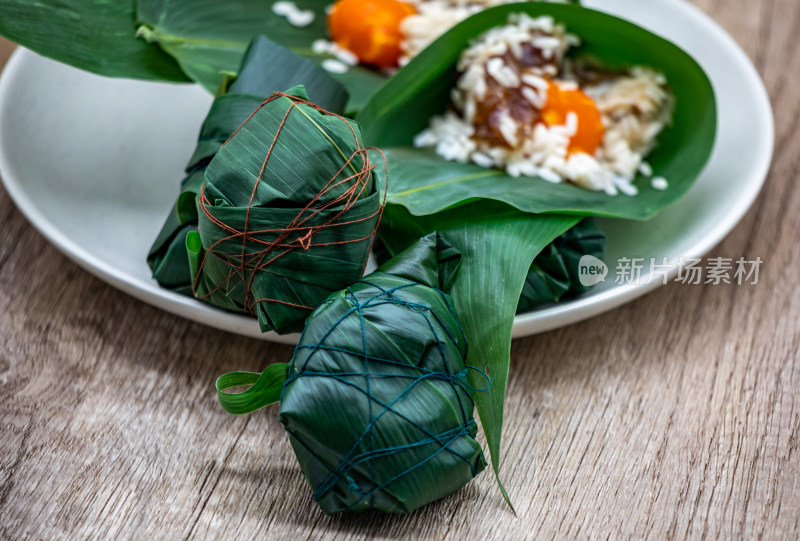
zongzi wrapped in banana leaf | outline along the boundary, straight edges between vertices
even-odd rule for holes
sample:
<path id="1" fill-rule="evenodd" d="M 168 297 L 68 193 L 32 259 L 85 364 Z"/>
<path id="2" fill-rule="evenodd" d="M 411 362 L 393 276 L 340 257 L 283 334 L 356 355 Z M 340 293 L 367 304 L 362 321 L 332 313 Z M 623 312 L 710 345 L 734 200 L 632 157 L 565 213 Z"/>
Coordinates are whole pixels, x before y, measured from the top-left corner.
<path id="1" fill-rule="evenodd" d="M 185 170 L 186 175 L 181 184 L 181 191 L 149 253 L 147 260 L 155 278 L 161 286 L 186 295 L 192 295 L 192 281 L 186 244 L 186 238 L 190 231 L 197 231 L 197 198 L 206 168 L 218 150 L 233 133 L 265 99 L 275 92 L 303 84 L 314 103 L 329 111 L 341 112 L 347 100 L 347 93 L 341 85 L 323 70 L 308 60 L 297 55 L 262 36 L 257 36 L 251 42 L 245 54 L 237 78 L 227 81 L 220 90 L 201 128 L 196 148 Z"/>
<path id="2" fill-rule="evenodd" d="M 311 314 L 290 365 L 272 365 L 257 379 L 254 374 L 234 373 L 221 377 L 217 384 L 221 404 L 231 413 L 245 413 L 275 401 L 282 376 L 286 378 L 280 396 L 280 416 L 305 476 L 314 491 L 313 497 L 326 513 L 369 510 L 405 513 L 459 490 L 485 467 L 484 457 L 475 437 L 477 427 L 473 417 L 473 389 L 468 373 L 486 374 L 466 365 L 467 342 L 447 292 L 459 267 L 461 255 L 438 235 L 431 234 L 368 276 L 332 295 Z M 241 384 L 255 384 L 242 394 L 226 393 L 226 389 Z"/>
<path id="3" fill-rule="evenodd" d="M 224 309 L 254 313 L 263 331 L 289 332 L 302 329 L 304 319 L 331 293 L 357 280 L 363 274 L 381 214 L 381 201 L 367 152 L 360 144 L 360 130 L 356 123 L 313 106 L 301 86 L 284 93 L 276 93 L 262 104 L 219 150 L 206 168 L 198 199 L 198 233 L 189 233 L 187 240 L 194 293 L 197 298 Z"/>
<path id="4" fill-rule="evenodd" d="M 354 123 L 310 104 L 304 87 L 298 87 L 290 94 L 266 101 L 278 85 L 308 81 L 318 102 L 339 112 L 348 98 L 343 88 L 321 69 L 261 36 L 252 41 L 237 79 L 224 85 L 224 93 L 216 98 L 205 121 L 180 194 L 147 258 L 157 281 L 164 287 L 199 298 L 224 309 L 257 314 L 262 331 L 288 332 L 301 329 L 303 319 L 326 296 L 362 275 L 380 213 L 380 206 L 369 161 L 359 142 L 359 127 Z M 276 63 L 294 66 L 291 70 L 272 70 Z"/>
<path id="5" fill-rule="evenodd" d="M 590 255 L 602 260 L 605 250 L 606 236 L 598 227 L 592 218 L 587 218 L 553 241 L 535 258 L 526 278 L 516 312 L 519 314 L 531 311 L 541 306 L 574 297 L 592 288 L 583 285 L 579 278 L 579 262 L 584 255 Z"/>

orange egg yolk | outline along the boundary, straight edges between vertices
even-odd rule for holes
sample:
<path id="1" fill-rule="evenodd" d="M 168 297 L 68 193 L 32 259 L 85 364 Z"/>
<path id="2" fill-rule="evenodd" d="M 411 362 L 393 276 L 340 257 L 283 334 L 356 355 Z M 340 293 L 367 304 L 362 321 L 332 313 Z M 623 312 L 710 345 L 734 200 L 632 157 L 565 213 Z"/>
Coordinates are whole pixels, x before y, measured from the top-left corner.
<path id="1" fill-rule="evenodd" d="M 383 68 L 396 67 L 402 52 L 400 46 L 404 38 L 400 28 L 401 21 L 416 12 L 412 6 L 399 0 L 340 0 L 333 5 L 327 19 L 329 32 L 335 43 L 355 54 L 361 63 Z"/>
<path id="2" fill-rule="evenodd" d="M 568 113 L 574 113 L 578 121 L 577 133 L 571 138 L 568 149 L 569 153 L 585 153 L 593 155 L 602 142 L 605 130 L 601 114 L 593 100 L 581 90 L 563 88 L 556 83 L 550 82 L 548 89 L 547 102 L 541 113 L 543 122 L 549 126 L 566 124 Z"/>

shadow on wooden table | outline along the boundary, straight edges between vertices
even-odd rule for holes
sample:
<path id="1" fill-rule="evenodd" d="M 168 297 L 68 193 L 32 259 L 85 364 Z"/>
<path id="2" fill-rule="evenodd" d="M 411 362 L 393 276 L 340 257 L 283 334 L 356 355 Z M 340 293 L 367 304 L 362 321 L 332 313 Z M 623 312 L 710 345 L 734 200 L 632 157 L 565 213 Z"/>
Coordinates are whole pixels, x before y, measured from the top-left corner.
<path id="1" fill-rule="evenodd" d="M 301 533 L 322 527 L 328 536 L 336 532 L 361 537 L 400 538 L 404 539 L 423 537 L 432 530 L 444 531 L 468 514 L 468 510 L 484 495 L 476 483 L 471 483 L 455 494 L 430 504 L 409 514 L 390 514 L 374 511 L 326 516 L 312 499 L 311 492 L 292 456 L 292 464 L 271 466 L 261 470 L 241 471 L 225 468 L 224 477 L 237 476 L 240 482 L 252 483 L 254 492 L 258 492 L 259 486 L 264 485 L 281 487 L 284 493 L 272 490 L 257 502 L 249 502 L 244 520 L 255 522 L 266 520 L 279 523 L 287 529 Z M 236 515 L 238 510 L 230 509 L 231 515 Z"/>
<path id="2" fill-rule="evenodd" d="M 277 409 L 271 408 L 265 415 L 252 419 L 237 446 L 238 450 L 221 469 L 217 494 L 209 507 L 210 514 L 224 517 L 223 522 L 229 525 L 240 523 L 265 524 L 271 529 L 276 527 L 281 531 L 290 531 L 316 538 L 315 532 L 325 531 L 327 536 L 338 532 L 356 537 L 403 538 L 425 537 L 431 530 L 444 531 L 467 519 L 477 506 L 496 507 L 498 516 L 506 513 L 502 499 L 495 491 L 493 480 L 487 472 L 453 495 L 432 503 L 409 514 L 390 514 L 373 511 L 358 513 L 343 513 L 327 517 L 312 498 L 312 490 L 303 476 L 281 424 L 277 418 Z M 266 434 L 263 444 L 254 447 L 255 434 Z"/>

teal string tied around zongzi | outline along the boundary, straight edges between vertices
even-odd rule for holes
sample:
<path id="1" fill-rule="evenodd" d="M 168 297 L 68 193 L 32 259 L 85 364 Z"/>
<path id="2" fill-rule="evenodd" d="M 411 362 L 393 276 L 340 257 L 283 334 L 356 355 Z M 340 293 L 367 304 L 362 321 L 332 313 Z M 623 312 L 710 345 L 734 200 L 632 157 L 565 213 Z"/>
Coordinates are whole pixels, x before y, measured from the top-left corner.
<path id="1" fill-rule="evenodd" d="M 330 297 L 310 315 L 290 365 L 270 366 L 262 377 L 225 375 L 217 382 L 220 400 L 226 410 L 241 414 L 274 401 L 278 385 L 274 374 L 285 376 L 280 396 L 280 420 L 284 424 L 303 473 L 313 490 L 313 497 L 326 513 L 369 510 L 405 513 L 459 490 L 486 466 L 476 435 L 473 394 L 489 388 L 488 375 L 466 364 L 467 341 L 447 291 L 460 264 L 460 254 L 434 233 L 368 276 Z M 470 384 L 470 373 L 481 375 L 487 381 L 483 389 Z M 254 384 L 249 390 L 236 395 L 225 390 L 235 385 Z"/>

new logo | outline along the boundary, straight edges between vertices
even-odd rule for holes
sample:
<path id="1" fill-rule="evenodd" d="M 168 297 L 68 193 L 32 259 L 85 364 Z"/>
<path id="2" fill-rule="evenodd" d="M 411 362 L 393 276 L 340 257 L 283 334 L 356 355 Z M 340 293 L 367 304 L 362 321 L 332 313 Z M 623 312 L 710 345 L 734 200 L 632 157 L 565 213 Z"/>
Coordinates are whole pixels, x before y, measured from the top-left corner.
<path id="1" fill-rule="evenodd" d="M 608 273 L 608 267 L 603 261 L 591 255 L 583 255 L 579 262 L 579 282 L 585 287 L 590 287 L 604 281 Z"/>

